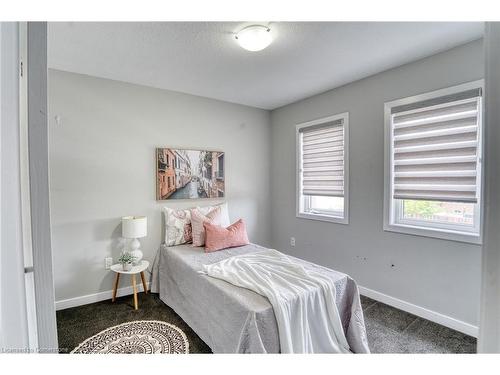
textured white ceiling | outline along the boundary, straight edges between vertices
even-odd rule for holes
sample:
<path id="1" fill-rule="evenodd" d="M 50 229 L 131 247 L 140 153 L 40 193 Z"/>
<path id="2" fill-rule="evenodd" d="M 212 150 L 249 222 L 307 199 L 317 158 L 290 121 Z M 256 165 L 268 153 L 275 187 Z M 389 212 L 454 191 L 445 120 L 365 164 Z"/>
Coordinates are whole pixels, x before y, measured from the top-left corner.
<path id="1" fill-rule="evenodd" d="M 49 67 L 79 73 L 193 94 L 265 109 L 273 109 L 371 75 L 451 48 L 482 37 L 483 23 L 435 23 L 305 22 L 285 22 L 269 23 L 276 40 L 266 49 L 259 52 L 249 52 L 242 49 L 235 43 L 233 34 L 251 22 L 171 22 L 139 23 L 49 23 Z"/>

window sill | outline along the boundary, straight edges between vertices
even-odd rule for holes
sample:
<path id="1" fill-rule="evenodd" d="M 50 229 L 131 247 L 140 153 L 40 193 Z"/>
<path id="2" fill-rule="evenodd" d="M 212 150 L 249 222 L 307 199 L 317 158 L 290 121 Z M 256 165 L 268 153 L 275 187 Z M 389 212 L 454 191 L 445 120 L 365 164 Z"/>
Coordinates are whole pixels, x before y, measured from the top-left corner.
<path id="1" fill-rule="evenodd" d="M 442 239 L 446 240 L 482 245 L 482 239 L 480 235 L 472 233 L 460 232 L 455 231 L 451 230 L 441 229 L 436 229 L 414 225 L 404 224 L 390 224 L 384 223 L 384 231 L 394 232 L 419 236 L 425 237 Z"/>
<path id="2" fill-rule="evenodd" d="M 322 214 L 307 213 L 303 212 L 299 212 L 296 216 L 298 218 L 313 220 L 329 222 L 343 224 L 348 224 L 348 219 L 345 217 L 334 216 Z"/>

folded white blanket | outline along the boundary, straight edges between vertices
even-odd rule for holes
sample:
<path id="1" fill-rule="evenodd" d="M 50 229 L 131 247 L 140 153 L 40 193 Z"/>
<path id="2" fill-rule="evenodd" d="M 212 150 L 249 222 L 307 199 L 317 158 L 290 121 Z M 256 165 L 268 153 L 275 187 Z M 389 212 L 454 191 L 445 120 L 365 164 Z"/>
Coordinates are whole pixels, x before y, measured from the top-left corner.
<path id="1" fill-rule="evenodd" d="M 203 266 L 203 272 L 212 277 L 224 280 L 234 285 L 252 290 L 268 298 L 274 310 L 279 331 L 280 347 L 282 353 L 345 353 L 350 352 L 335 302 L 336 291 L 333 281 L 318 272 L 310 270 L 306 271 L 302 265 L 278 251 L 269 249 L 259 252 L 235 256 L 214 264 Z"/>

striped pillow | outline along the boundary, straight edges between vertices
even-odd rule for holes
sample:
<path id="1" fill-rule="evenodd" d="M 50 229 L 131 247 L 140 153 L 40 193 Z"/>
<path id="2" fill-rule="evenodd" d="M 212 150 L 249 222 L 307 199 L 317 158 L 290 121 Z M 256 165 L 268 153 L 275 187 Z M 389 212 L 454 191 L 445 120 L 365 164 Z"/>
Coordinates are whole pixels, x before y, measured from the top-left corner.
<path id="1" fill-rule="evenodd" d="M 217 225 L 221 224 L 222 215 L 221 208 L 218 206 L 212 210 L 205 215 L 201 213 L 199 209 L 191 209 L 191 216 L 192 234 L 193 246 L 205 246 L 205 232 L 204 223 L 207 222 Z"/>

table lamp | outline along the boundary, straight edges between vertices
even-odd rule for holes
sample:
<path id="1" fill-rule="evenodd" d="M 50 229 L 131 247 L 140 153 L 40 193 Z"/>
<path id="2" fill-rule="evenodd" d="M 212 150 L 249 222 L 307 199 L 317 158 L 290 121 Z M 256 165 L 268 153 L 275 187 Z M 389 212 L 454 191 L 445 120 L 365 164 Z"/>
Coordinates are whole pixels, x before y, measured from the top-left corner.
<path id="1" fill-rule="evenodd" d="M 134 266 L 140 263 L 143 257 L 143 253 L 140 249 L 140 243 L 138 239 L 147 236 L 147 217 L 143 216 L 127 216 L 122 218 L 122 237 L 126 238 L 133 239 L 130 244 L 130 254 L 135 257 Z"/>

